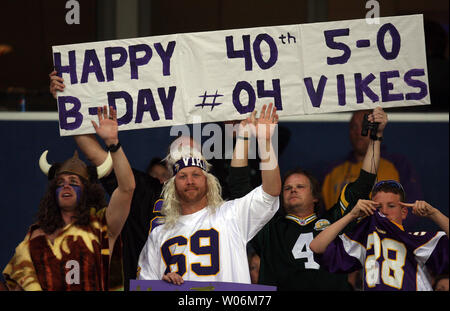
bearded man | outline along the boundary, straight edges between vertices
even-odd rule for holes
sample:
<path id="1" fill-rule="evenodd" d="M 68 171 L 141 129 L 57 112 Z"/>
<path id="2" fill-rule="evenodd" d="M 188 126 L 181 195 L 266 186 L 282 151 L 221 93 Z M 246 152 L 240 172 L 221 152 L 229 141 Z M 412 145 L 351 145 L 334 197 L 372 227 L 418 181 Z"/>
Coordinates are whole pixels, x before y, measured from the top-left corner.
<path id="1" fill-rule="evenodd" d="M 226 202 L 222 201 L 220 184 L 216 177 L 209 173 L 209 165 L 198 149 L 185 146 L 175 152 L 171 152 L 166 159 L 172 167 L 174 176 L 165 183 L 162 194 L 164 198 L 162 213 L 164 217 L 164 223 L 153 230 L 142 251 L 139 260 L 139 280 L 162 280 L 179 285 L 185 280 L 198 281 L 211 281 L 245 283 L 250 283 L 250 275 L 247 261 L 246 244 L 272 217 L 278 209 L 281 180 L 275 153 L 272 147 L 272 137 L 278 117 L 271 103 L 266 114 L 266 105 L 262 109 L 260 117 L 257 121 L 254 113 L 247 121 L 253 124 L 253 133 L 258 140 L 260 154 L 269 155 L 261 157 L 263 165 L 261 172 L 262 184 L 242 198 Z M 237 144 L 246 139 L 238 138 Z"/>

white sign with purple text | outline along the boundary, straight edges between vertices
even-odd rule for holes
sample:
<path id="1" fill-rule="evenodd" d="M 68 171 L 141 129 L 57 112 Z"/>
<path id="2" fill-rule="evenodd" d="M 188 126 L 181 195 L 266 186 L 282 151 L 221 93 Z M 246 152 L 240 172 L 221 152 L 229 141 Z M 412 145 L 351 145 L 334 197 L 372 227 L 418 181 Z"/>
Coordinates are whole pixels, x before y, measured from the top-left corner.
<path id="1" fill-rule="evenodd" d="M 107 105 L 117 108 L 119 130 L 125 130 L 169 126 L 193 123 L 194 116 L 200 117 L 202 123 L 244 119 L 254 110 L 260 110 L 263 104 L 274 103 L 280 116 L 286 116 L 359 110 L 377 107 L 399 107 L 430 104 L 423 23 L 423 15 L 380 18 L 380 24 L 368 24 L 365 19 L 331 22 L 253 28 L 169 35 L 58 46 L 53 47 L 54 66 L 66 85 L 64 92 L 57 93 L 60 130 L 62 136 L 95 133 L 90 120 L 97 120 L 97 107 Z"/>

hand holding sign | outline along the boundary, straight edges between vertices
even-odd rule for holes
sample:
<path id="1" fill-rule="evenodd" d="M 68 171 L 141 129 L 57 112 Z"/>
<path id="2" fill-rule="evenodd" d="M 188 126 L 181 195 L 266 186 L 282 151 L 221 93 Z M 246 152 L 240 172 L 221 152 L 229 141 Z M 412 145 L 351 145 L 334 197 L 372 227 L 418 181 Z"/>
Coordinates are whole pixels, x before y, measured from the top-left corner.
<path id="1" fill-rule="evenodd" d="M 384 130 L 387 124 L 388 120 L 387 114 L 384 111 L 381 107 L 376 107 L 370 115 L 369 113 L 368 120 L 370 122 L 374 122 L 378 123 L 377 132 L 378 136 L 382 136 Z"/>
<path id="2" fill-rule="evenodd" d="M 49 74 L 50 80 L 50 86 L 49 88 L 51 93 L 56 100 L 57 98 L 57 92 L 63 92 L 65 87 L 64 83 L 64 79 L 61 77 L 57 76 L 57 74 L 56 70 L 54 70 Z"/>

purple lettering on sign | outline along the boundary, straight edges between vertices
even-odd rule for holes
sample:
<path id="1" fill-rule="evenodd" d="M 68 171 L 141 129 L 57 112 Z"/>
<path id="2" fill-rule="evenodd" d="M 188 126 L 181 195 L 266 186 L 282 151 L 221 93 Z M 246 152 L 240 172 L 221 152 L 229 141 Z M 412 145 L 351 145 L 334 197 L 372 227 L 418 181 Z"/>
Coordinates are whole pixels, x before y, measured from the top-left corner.
<path id="1" fill-rule="evenodd" d="M 261 69 L 265 70 L 271 68 L 276 62 L 278 58 L 278 52 L 277 47 L 275 42 L 271 36 L 267 34 L 259 34 L 256 38 L 253 43 L 254 55 L 256 61 Z M 270 51 L 270 55 L 268 61 L 266 62 L 263 60 L 261 50 L 261 42 L 264 41 L 268 44 Z"/>
<path id="2" fill-rule="evenodd" d="M 122 67 L 126 62 L 128 57 L 126 49 L 122 47 L 109 47 L 105 48 L 105 58 L 106 74 L 106 78 L 108 82 L 114 80 L 114 74 L 113 69 Z M 119 54 L 119 58 L 115 60 L 112 59 L 114 54 Z"/>
<path id="3" fill-rule="evenodd" d="M 346 91 L 344 75 L 343 74 L 339 74 L 336 76 L 337 80 L 337 88 L 338 100 L 338 104 L 341 106 L 345 106 L 346 104 Z"/>
<path id="4" fill-rule="evenodd" d="M 247 82 L 245 81 L 239 81 L 236 85 L 233 91 L 232 98 L 233 104 L 237 110 L 240 114 L 245 114 L 251 112 L 255 109 L 256 97 L 255 93 L 252 86 Z M 247 92 L 248 96 L 248 104 L 245 106 L 243 106 L 240 100 L 240 95 L 243 90 Z"/>
<path id="5" fill-rule="evenodd" d="M 92 107 L 88 108 L 88 114 L 91 115 L 97 116 L 98 114 L 98 108 L 100 107 Z"/>
<path id="6" fill-rule="evenodd" d="M 345 44 L 345 43 L 333 41 L 335 37 L 344 36 L 349 36 L 349 28 L 342 29 L 337 29 L 324 31 L 325 41 L 327 46 L 332 49 L 338 50 L 342 50 L 343 52 L 342 56 L 332 57 L 327 57 L 327 65 L 343 64 L 347 63 L 351 55 L 351 51 L 348 45 Z"/>
<path id="7" fill-rule="evenodd" d="M 71 96 L 58 96 L 58 106 L 59 120 L 60 128 L 66 130 L 74 130 L 80 127 L 82 123 L 83 119 L 83 115 L 79 111 L 81 107 L 81 103 L 79 99 L 75 97 Z M 73 106 L 71 109 L 67 110 L 66 104 L 72 104 Z M 75 120 L 69 123 L 67 119 L 71 117 L 75 119 Z"/>
<path id="8" fill-rule="evenodd" d="M 321 75 L 317 89 L 316 91 L 315 89 L 311 77 L 305 78 L 304 81 L 311 103 L 313 107 L 319 108 L 321 104 L 324 92 L 325 87 L 327 82 L 327 77 L 323 75 Z"/>
<path id="9" fill-rule="evenodd" d="M 169 89 L 168 95 L 166 95 L 165 88 L 158 88 L 158 94 L 161 102 L 163 106 L 166 121 L 167 120 L 172 120 L 173 118 L 173 105 L 176 93 L 176 86 L 170 86 Z"/>
<path id="10" fill-rule="evenodd" d="M 406 100 L 418 100 L 422 99 L 426 96 L 428 95 L 428 91 L 427 84 L 422 81 L 412 79 L 412 77 L 418 76 L 422 76 L 426 75 L 424 69 L 412 69 L 407 72 L 406 72 L 404 76 L 404 80 L 408 86 L 414 87 L 420 89 L 419 93 L 407 93 L 405 96 Z"/>
<path id="11" fill-rule="evenodd" d="M 399 77 L 399 71 L 395 70 L 396 71 L 392 71 L 380 72 L 380 82 L 381 94 L 382 102 L 397 101 L 403 100 L 404 98 L 403 94 L 402 93 L 392 94 L 389 91 L 394 89 L 394 87 L 393 83 L 389 82 L 389 78 L 392 78 Z"/>
<path id="12" fill-rule="evenodd" d="M 129 55 L 130 63 L 131 75 L 131 79 L 138 79 L 138 67 L 141 66 L 146 65 L 150 60 L 152 56 L 152 49 L 146 44 L 137 44 L 139 45 L 135 45 L 129 46 Z M 138 52 L 144 52 L 143 56 L 139 58 L 135 57 Z"/>
<path id="13" fill-rule="evenodd" d="M 265 98 L 269 97 L 274 99 L 274 104 L 278 111 L 279 111 L 283 110 L 282 105 L 282 101 L 280 83 L 280 79 L 273 79 L 272 81 L 272 85 L 273 89 L 271 90 L 265 90 L 264 85 L 264 80 L 257 80 L 257 92 L 258 98 Z"/>
<path id="14" fill-rule="evenodd" d="M 371 102 L 375 102 L 379 101 L 379 97 L 370 89 L 369 85 L 375 78 L 375 76 L 371 73 L 366 77 L 363 80 L 361 73 L 356 73 L 354 74 L 355 82 L 355 88 L 357 100 L 357 103 L 363 103 L 364 101 L 364 94 L 365 94 L 373 101 Z"/>
<path id="15" fill-rule="evenodd" d="M 117 111 L 116 105 L 116 101 L 117 99 L 121 99 L 125 100 L 126 106 L 126 112 L 122 117 L 118 118 L 117 119 L 118 125 L 127 124 L 132 121 L 133 113 L 133 101 L 130 95 L 125 91 L 118 91 L 116 92 L 108 92 L 107 94 L 108 102 L 108 106 L 111 107 L 111 106 Z"/>
<path id="16" fill-rule="evenodd" d="M 401 42 L 400 34 L 394 25 L 390 23 L 387 23 L 381 26 L 377 34 L 377 46 L 379 51 L 383 58 L 387 60 L 392 60 L 396 58 L 400 52 Z M 386 51 L 385 42 L 384 44 L 386 33 L 389 32 L 391 36 L 392 40 L 392 48 L 390 52 Z"/>
<path id="17" fill-rule="evenodd" d="M 135 123 L 142 123 L 143 114 L 145 111 L 149 111 L 151 116 L 152 120 L 155 121 L 159 120 L 160 118 L 157 111 L 153 95 L 150 89 L 141 89 L 143 90 L 139 90 L 137 106 Z"/>
<path id="18" fill-rule="evenodd" d="M 69 64 L 69 65 L 62 66 L 61 63 L 61 54 L 58 52 L 54 53 L 54 66 L 58 76 L 61 77 L 63 73 L 69 73 L 70 75 L 70 84 L 74 84 L 78 83 L 76 69 L 76 55 L 74 50 L 68 52 Z"/>
<path id="19" fill-rule="evenodd" d="M 252 69 L 252 59 L 250 47 L 250 35 L 244 35 L 242 36 L 243 42 L 243 50 L 238 50 L 237 52 L 234 48 L 234 41 L 233 36 L 227 36 L 225 39 L 226 43 L 227 55 L 228 58 L 244 58 L 245 62 L 245 70 L 247 71 L 251 71 Z"/>
<path id="20" fill-rule="evenodd" d="M 167 46 L 166 50 L 164 50 L 161 44 L 162 43 L 155 43 L 154 45 L 155 49 L 160 57 L 162 61 L 163 65 L 163 75 L 166 76 L 170 76 L 170 61 L 174 51 L 176 45 L 176 41 L 170 41 Z"/>
<path id="21" fill-rule="evenodd" d="M 88 82 L 88 77 L 91 72 L 95 73 L 98 82 L 104 82 L 105 80 L 102 69 L 95 50 L 93 49 L 88 49 L 90 50 L 85 50 L 85 53 L 82 73 L 81 82 L 82 84 Z"/>

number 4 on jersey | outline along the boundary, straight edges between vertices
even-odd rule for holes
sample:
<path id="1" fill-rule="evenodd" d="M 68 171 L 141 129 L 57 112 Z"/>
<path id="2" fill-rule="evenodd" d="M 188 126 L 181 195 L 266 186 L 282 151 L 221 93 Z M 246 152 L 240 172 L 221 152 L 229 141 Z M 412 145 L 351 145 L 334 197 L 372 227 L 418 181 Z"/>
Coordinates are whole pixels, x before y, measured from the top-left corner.
<path id="1" fill-rule="evenodd" d="M 307 260 L 305 263 L 305 269 L 319 269 L 320 267 L 321 266 L 314 261 L 313 252 L 310 250 L 309 245 L 312 241 L 314 237 L 312 232 L 308 232 L 310 233 L 304 233 L 300 234 L 292 250 L 292 253 L 295 259 L 299 259 L 306 258 Z"/>

